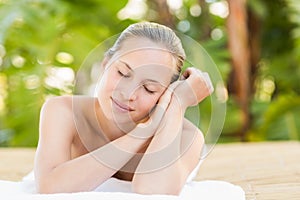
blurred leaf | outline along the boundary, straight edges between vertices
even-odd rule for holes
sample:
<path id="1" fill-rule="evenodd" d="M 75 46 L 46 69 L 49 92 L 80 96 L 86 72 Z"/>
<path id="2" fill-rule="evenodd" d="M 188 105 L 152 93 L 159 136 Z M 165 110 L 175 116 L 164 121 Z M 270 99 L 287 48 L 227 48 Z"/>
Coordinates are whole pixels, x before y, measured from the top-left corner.
<path id="1" fill-rule="evenodd" d="M 102 0 L 73 1 L 69 0 L 40 0 L 32 1 L 22 0 L 16 1 L 12 0 L 8 0 L 0 3 L 0 45 L 3 45 L 6 53 L 0 66 L 0 71 L 6 75 L 9 81 L 9 87 L 5 99 L 5 106 L 6 114 L 1 118 L 0 131 L 11 130 L 11 138 L 4 136 L 8 141 L 4 144 L 14 146 L 36 146 L 38 138 L 38 122 L 40 109 L 45 99 L 49 95 L 62 95 L 66 93 L 62 89 L 56 88 L 50 86 L 45 83 L 45 79 L 48 75 L 45 70 L 54 65 L 73 68 L 75 71 L 79 68 L 85 57 L 95 46 L 110 36 L 118 33 L 126 27 L 130 21 L 121 22 L 117 17 L 117 12 L 126 5 L 127 1 L 120 0 L 116 2 L 109 2 Z M 56 61 L 56 55 L 60 52 L 67 52 L 73 56 L 74 61 L 68 65 L 64 65 Z M 26 79 L 32 75 L 37 76 L 39 85 L 34 89 L 28 88 Z M 23 62 L 20 66 L 16 66 L 16 58 L 22 58 Z M 66 85 L 71 92 L 73 85 Z"/>
<path id="2" fill-rule="evenodd" d="M 273 140 L 280 139 L 284 139 L 299 140 L 300 134 L 300 117 L 299 119 L 300 113 L 300 97 L 292 95 L 281 95 L 269 106 L 264 115 L 264 120 L 261 126 L 259 131 L 264 134 L 267 139 Z"/>

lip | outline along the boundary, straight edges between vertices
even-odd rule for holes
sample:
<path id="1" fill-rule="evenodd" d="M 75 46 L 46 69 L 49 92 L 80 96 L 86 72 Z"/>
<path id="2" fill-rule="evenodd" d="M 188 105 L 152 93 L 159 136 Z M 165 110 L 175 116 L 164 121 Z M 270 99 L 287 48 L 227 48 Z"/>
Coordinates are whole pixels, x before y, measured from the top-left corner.
<path id="1" fill-rule="evenodd" d="M 112 98 L 111 99 L 113 104 L 120 110 L 124 112 L 128 112 L 133 111 L 135 110 L 129 106 L 125 104 L 121 103 L 118 101 Z"/>

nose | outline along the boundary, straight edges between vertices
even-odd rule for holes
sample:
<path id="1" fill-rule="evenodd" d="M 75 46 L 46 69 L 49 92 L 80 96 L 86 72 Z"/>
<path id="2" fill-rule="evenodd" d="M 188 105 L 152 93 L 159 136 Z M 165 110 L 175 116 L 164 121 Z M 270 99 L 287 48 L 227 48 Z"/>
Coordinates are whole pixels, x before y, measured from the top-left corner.
<path id="1" fill-rule="evenodd" d="M 129 100 L 131 101 L 135 101 L 137 98 L 137 96 L 134 91 L 130 96 Z"/>
<path id="2" fill-rule="evenodd" d="M 134 101 L 138 98 L 137 97 L 136 91 L 127 89 L 128 90 L 124 89 L 126 90 L 123 90 L 120 92 L 122 96 L 123 99 L 127 101 Z"/>
<path id="3" fill-rule="evenodd" d="M 125 84 L 121 86 L 120 91 L 121 94 L 123 99 L 127 101 L 135 101 L 137 98 L 137 94 L 138 86 L 137 88 L 136 84 L 132 83 L 130 84 Z"/>

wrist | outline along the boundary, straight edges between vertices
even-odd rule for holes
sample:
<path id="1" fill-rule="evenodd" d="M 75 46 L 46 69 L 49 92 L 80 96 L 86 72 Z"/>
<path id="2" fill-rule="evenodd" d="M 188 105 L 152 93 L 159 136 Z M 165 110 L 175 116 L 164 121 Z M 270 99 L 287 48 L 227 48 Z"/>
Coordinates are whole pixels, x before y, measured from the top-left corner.
<path id="1" fill-rule="evenodd" d="M 171 107 L 173 107 L 172 111 L 173 109 L 173 111 L 176 110 L 181 113 L 183 116 L 185 112 L 188 107 L 188 102 L 187 102 L 183 99 L 179 98 L 176 98 L 172 99 L 170 106 Z M 173 112 L 172 112 L 173 114 L 175 113 Z"/>
<path id="2" fill-rule="evenodd" d="M 153 136 L 155 131 L 155 127 L 153 125 L 152 120 L 151 118 L 146 121 L 147 122 L 142 122 L 138 123 L 136 127 L 128 133 L 126 134 L 129 138 L 130 137 L 141 140 L 147 140 Z"/>

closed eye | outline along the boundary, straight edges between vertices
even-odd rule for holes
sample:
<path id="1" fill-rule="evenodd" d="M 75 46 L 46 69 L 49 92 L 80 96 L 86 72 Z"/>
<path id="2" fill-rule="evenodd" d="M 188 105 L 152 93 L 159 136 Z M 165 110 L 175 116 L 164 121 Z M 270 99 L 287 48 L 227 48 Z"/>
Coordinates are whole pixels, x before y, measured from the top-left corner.
<path id="1" fill-rule="evenodd" d="M 125 74 L 123 73 L 119 70 L 118 69 L 118 74 L 123 77 L 128 78 L 130 77 L 130 74 Z"/>
<path id="2" fill-rule="evenodd" d="M 148 92 L 150 94 L 154 94 L 156 92 L 154 91 L 149 89 L 145 86 L 143 86 L 147 93 Z"/>

